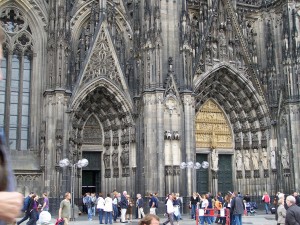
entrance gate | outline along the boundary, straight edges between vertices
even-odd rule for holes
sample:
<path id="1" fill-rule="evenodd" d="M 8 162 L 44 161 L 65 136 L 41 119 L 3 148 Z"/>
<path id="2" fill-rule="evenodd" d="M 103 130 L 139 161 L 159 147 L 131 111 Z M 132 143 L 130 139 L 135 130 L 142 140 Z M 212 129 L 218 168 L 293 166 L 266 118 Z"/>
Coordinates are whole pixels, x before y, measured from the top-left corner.
<path id="1" fill-rule="evenodd" d="M 89 162 L 88 166 L 83 168 L 82 173 L 82 192 L 83 194 L 87 192 L 93 192 L 97 193 L 101 192 L 101 152 L 85 152 L 84 150 L 83 154 L 83 158 L 86 158 Z"/>
<path id="2" fill-rule="evenodd" d="M 232 155 L 219 154 L 219 161 L 218 180 L 218 191 L 220 191 L 223 195 L 227 193 L 229 191 L 233 191 L 233 187 L 232 170 L 232 165 L 231 158 L 232 160 Z"/>
<path id="3" fill-rule="evenodd" d="M 204 193 L 208 193 L 209 191 L 209 182 L 208 169 L 204 169 L 201 167 L 200 169 L 196 170 L 196 188 L 197 192 L 201 194 Z M 197 154 L 196 157 L 196 161 L 201 163 L 204 161 L 208 161 L 208 155 L 206 154 Z M 191 192 L 190 194 L 192 194 Z"/>

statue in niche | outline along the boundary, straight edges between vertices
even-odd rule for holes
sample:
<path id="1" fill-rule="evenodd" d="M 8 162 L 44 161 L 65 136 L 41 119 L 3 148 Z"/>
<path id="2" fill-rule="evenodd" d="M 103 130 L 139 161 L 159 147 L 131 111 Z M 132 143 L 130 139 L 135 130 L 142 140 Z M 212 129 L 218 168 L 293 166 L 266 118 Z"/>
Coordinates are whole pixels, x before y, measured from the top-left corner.
<path id="1" fill-rule="evenodd" d="M 62 139 L 60 136 L 56 141 L 56 162 L 58 163 L 60 161 L 62 152 L 62 147 L 63 147 L 62 143 Z"/>
<path id="2" fill-rule="evenodd" d="M 105 169 L 109 169 L 110 167 L 110 155 L 108 151 L 106 151 L 103 156 L 103 158 Z"/>
<path id="3" fill-rule="evenodd" d="M 259 157 L 258 150 L 256 149 L 254 149 L 252 155 L 253 170 L 259 170 L 259 164 L 258 166 L 259 161 Z"/>
<path id="4" fill-rule="evenodd" d="M 284 138 L 284 145 L 282 146 L 281 157 L 281 162 L 284 169 L 288 169 L 289 167 L 289 155 L 287 147 L 287 140 L 288 139 Z"/>
<path id="5" fill-rule="evenodd" d="M 268 169 L 268 156 L 267 152 L 265 148 L 263 148 L 262 152 L 262 156 L 261 160 L 263 169 L 266 170 Z"/>
<path id="6" fill-rule="evenodd" d="M 73 153 L 74 153 L 76 149 L 75 150 L 76 146 L 75 148 L 75 143 L 73 139 L 70 139 L 69 144 L 68 158 L 71 159 L 73 159 Z"/>
<path id="7" fill-rule="evenodd" d="M 41 137 L 40 142 L 40 153 L 39 151 L 41 159 L 40 163 L 42 167 L 43 166 L 45 165 L 45 138 L 43 137 Z"/>
<path id="8" fill-rule="evenodd" d="M 276 155 L 275 150 L 276 149 L 272 148 L 271 153 L 271 169 L 274 169 L 275 171 L 276 167 Z"/>
<path id="9" fill-rule="evenodd" d="M 212 165 L 211 169 L 214 171 L 218 171 L 219 167 L 218 169 L 218 163 L 219 159 L 217 150 L 214 148 L 212 149 L 211 158 L 211 165 Z"/>
<path id="10" fill-rule="evenodd" d="M 246 171 L 250 171 L 251 170 L 250 167 L 250 160 L 251 156 L 250 155 L 249 150 L 245 150 L 244 157 L 244 167 Z"/>
<path id="11" fill-rule="evenodd" d="M 242 159 L 242 155 L 239 149 L 238 151 L 237 149 L 236 154 L 236 165 L 237 171 L 241 171 L 242 169 L 242 164 L 243 166 Z"/>
<path id="12" fill-rule="evenodd" d="M 120 158 L 122 165 L 122 167 L 128 167 L 129 165 L 129 149 L 128 144 L 125 144 L 124 148 L 122 152 L 122 154 Z"/>
<path id="13" fill-rule="evenodd" d="M 119 156 L 118 151 L 116 148 L 113 152 L 112 157 L 112 162 L 113 168 L 118 168 L 119 164 L 118 166 L 118 154 Z"/>

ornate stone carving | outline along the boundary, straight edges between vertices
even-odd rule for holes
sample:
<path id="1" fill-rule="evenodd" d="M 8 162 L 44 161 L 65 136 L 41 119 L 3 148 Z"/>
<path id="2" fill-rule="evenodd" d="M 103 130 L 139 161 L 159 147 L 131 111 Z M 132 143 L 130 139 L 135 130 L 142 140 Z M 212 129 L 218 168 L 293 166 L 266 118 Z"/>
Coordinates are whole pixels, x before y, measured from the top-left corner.
<path id="1" fill-rule="evenodd" d="M 245 171 L 250 171 L 251 170 L 250 165 L 250 160 L 251 156 L 250 155 L 249 150 L 245 150 L 244 155 L 244 167 Z"/>
<path id="2" fill-rule="evenodd" d="M 211 158 L 211 168 L 213 171 L 217 171 L 219 170 L 218 165 L 219 158 L 218 153 L 216 149 L 212 149 Z"/>
<path id="3" fill-rule="evenodd" d="M 173 170 L 174 176 L 179 176 L 181 172 L 180 166 L 173 166 Z"/>
<path id="4" fill-rule="evenodd" d="M 270 170 L 266 169 L 264 171 L 264 178 L 268 178 L 269 176 L 269 171 Z"/>
<path id="5" fill-rule="evenodd" d="M 122 89 L 123 89 L 123 87 L 121 79 L 115 58 L 116 56 L 113 55 L 114 50 L 112 50 L 112 48 L 109 43 L 109 42 L 104 26 L 102 26 L 98 38 L 95 43 L 93 51 L 90 57 L 84 73 L 84 77 L 82 79 L 82 83 L 87 83 L 91 80 L 95 79 L 98 77 L 105 76 L 105 77 L 110 79 L 117 85 Z"/>
<path id="6" fill-rule="evenodd" d="M 260 178 L 259 170 L 254 170 L 254 178 Z"/>
<path id="7" fill-rule="evenodd" d="M 242 179 L 243 178 L 242 171 L 239 171 L 238 169 L 236 176 L 237 179 Z"/>
<path id="8" fill-rule="evenodd" d="M 262 166 L 264 170 L 268 170 L 268 166 L 269 168 L 268 163 L 268 154 L 266 149 L 264 148 L 263 147 L 261 161 L 262 162 Z"/>
<path id="9" fill-rule="evenodd" d="M 257 149 L 253 149 L 252 156 L 253 171 L 254 170 L 259 170 L 259 154 Z"/>
<path id="10" fill-rule="evenodd" d="M 276 170 L 276 153 L 274 147 L 270 147 L 272 148 L 271 151 L 271 160 L 270 158 L 271 164 L 271 168 L 272 170 Z"/>
<path id="11" fill-rule="evenodd" d="M 281 162 L 283 169 L 289 169 L 289 154 L 288 149 L 287 140 L 288 139 L 284 138 L 284 142 L 282 146 L 281 155 Z"/>
<path id="12" fill-rule="evenodd" d="M 105 169 L 105 175 L 104 173 L 105 178 L 111 178 L 111 169 Z"/>
<path id="13" fill-rule="evenodd" d="M 246 179 L 250 179 L 251 177 L 251 171 L 247 170 L 245 170 L 245 177 Z"/>
<path id="14" fill-rule="evenodd" d="M 236 154 L 236 170 L 238 171 L 242 171 L 243 167 L 242 169 L 243 165 L 242 155 L 239 149 L 238 151 L 237 149 Z"/>
<path id="15" fill-rule="evenodd" d="M 121 163 L 123 168 L 129 167 L 129 148 L 128 144 L 125 144 L 122 152 L 120 157 Z"/>
<path id="16" fill-rule="evenodd" d="M 172 138 L 172 134 L 170 130 L 166 130 L 164 136 L 165 139 L 167 140 L 171 140 Z"/>
<path id="17" fill-rule="evenodd" d="M 173 167 L 171 166 L 165 166 L 165 175 L 168 176 L 172 176 L 173 174 Z"/>
<path id="18" fill-rule="evenodd" d="M 111 164 L 110 163 L 111 156 L 108 149 L 107 148 L 104 154 L 103 153 L 103 157 L 104 165 L 105 169 L 109 169 Z"/>
<path id="19" fill-rule="evenodd" d="M 115 148 L 112 154 L 112 164 L 113 168 L 119 168 L 119 153 L 117 148 Z"/>
<path id="20" fill-rule="evenodd" d="M 113 176 L 114 178 L 118 178 L 119 176 L 119 168 L 113 168 Z"/>
<path id="21" fill-rule="evenodd" d="M 215 148 L 232 148 L 232 141 L 231 130 L 224 114 L 216 103 L 210 99 L 201 107 L 201 111 L 197 114 L 196 123 L 196 147 L 202 147 L 211 148 L 213 144 Z"/>

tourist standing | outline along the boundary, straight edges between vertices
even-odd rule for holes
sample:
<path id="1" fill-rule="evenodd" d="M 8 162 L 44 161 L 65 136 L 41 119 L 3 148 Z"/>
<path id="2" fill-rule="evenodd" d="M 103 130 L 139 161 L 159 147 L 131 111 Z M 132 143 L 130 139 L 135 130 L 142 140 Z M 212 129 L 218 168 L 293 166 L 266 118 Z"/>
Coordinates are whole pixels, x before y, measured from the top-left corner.
<path id="1" fill-rule="evenodd" d="M 145 216 L 143 208 L 144 206 L 144 202 L 142 197 L 141 194 L 137 194 L 137 203 L 136 203 L 138 211 L 138 217 L 139 219 L 144 217 Z"/>
<path id="2" fill-rule="evenodd" d="M 266 214 L 268 214 L 270 202 L 270 197 L 267 192 L 265 192 L 262 198 L 262 200 L 264 203 Z"/>
<path id="3" fill-rule="evenodd" d="M 194 192 L 191 197 L 190 200 L 189 206 L 191 210 L 191 219 L 196 219 L 196 213 L 197 205 L 199 204 L 200 200 L 196 192 Z"/>
<path id="4" fill-rule="evenodd" d="M 233 194 L 233 198 L 231 202 L 231 210 L 234 218 L 235 224 L 236 225 L 242 225 L 242 215 L 244 212 L 245 208 L 245 204 L 244 204 L 242 196 L 239 194 L 238 196 L 236 192 Z"/>
<path id="5" fill-rule="evenodd" d="M 125 191 L 123 191 L 123 193 L 121 197 L 121 199 L 119 203 L 121 210 L 121 221 L 122 223 L 126 223 L 125 219 L 126 213 L 128 206 L 127 196 L 127 192 Z"/>
<path id="6" fill-rule="evenodd" d="M 118 206 L 118 192 L 114 191 L 113 194 L 113 219 L 115 223 L 116 221 L 119 213 Z"/>
<path id="7" fill-rule="evenodd" d="M 279 199 L 278 204 L 279 205 L 277 209 L 277 213 L 278 217 L 277 221 L 277 225 L 285 225 L 286 211 L 285 207 L 284 206 L 284 201 L 283 199 Z"/>
<path id="8" fill-rule="evenodd" d="M 104 207 L 105 201 L 103 197 L 103 194 L 101 193 L 99 193 L 99 196 L 97 202 L 97 207 L 99 215 L 99 223 L 102 224 L 103 224 Z"/>
<path id="9" fill-rule="evenodd" d="M 110 194 L 107 194 L 107 198 L 106 196 L 104 205 L 105 219 L 105 224 L 108 224 L 109 221 L 109 224 L 112 224 L 112 216 L 113 208 L 112 197 L 111 199 Z"/>
<path id="10" fill-rule="evenodd" d="M 65 199 L 61 201 L 59 210 L 58 217 L 63 219 L 64 221 L 64 225 L 69 225 L 70 215 L 71 206 L 70 205 L 71 194 L 68 192 L 66 193 L 65 194 Z"/>
<path id="11" fill-rule="evenodd" d="M 286 225 L 300 225 L 300 206 L 299 208 L 296 204 L 296 199 L 292 196 L 291 195 L 286 198 L 286 203 L 288 207 L 286 214 L 286 219 L 285 221 Z"/>

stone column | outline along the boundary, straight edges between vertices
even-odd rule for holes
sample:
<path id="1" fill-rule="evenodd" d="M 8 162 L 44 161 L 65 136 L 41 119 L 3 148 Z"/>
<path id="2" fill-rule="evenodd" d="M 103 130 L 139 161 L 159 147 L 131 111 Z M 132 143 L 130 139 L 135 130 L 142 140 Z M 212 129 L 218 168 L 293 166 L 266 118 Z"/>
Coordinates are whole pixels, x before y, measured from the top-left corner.
<path id="1" fill-rule="evenodd" d="M 184 117 L 184 124 L 182 140 L 183 148 L 182 150 L 183 154 L 183 161 L 185 160 L 186 162 L 190 161 L 195 162 L 196 151 L 195 148 L 195 126 L 194 122 L 195 116 L 195 111 L 194 98 L 190 92 L 182 94 L 183 107 Z M 182 171 L 182 174 L 186 173 L 186 181 L 181 182 L 186 186 L 182 185 L 182 189 L 181 192 L 183 196 L 188 196 L 192 194 L 192 192 L 196 190 L 196 173 L 194 169 L 187 169 Z"/>

